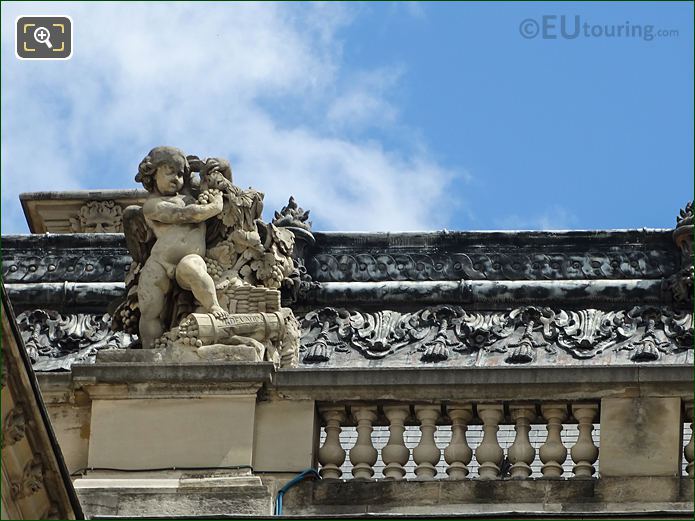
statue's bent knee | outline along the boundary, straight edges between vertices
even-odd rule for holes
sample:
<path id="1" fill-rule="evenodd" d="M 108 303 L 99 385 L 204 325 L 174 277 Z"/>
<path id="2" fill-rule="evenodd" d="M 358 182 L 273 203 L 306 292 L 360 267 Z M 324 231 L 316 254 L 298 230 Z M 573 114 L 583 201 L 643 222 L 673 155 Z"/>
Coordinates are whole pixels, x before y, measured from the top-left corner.
<path id="1" fill-rule="evenodd" d="M 176 281 L 183 287 L 190 286 L 191 282 L 202 278 L 207 275 L 207 271 L 205 262 L 201 256 L 197 254 L 189 254 L 182 258 L 177 267 L 176 272 Z"/>

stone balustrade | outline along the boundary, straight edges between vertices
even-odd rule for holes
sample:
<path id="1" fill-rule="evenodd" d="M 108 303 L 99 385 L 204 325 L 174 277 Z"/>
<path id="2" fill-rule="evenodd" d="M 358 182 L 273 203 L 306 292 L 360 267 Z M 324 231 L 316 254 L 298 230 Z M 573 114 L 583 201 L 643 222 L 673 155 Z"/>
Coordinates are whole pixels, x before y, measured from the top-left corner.
<path id="1" fill-rule="evenodd" d="M 693 478 L 695 477 L 694 469 L 695 443 L 695 436 L 693 436 L 693 414 L 694 404 L 693 399 L 684 403 L 684 418 L 686 423 L 684 426 L 684 431 L 689 431 L 690 437 L 686 445 L 684 435 L 684 447 L 685 473 L 688 477 Z"/>
<path id="2" fill-rule="evenodd" d="M 325 479 L 349 479 L 370 480 L 376 477 L 395 480 L 409 479 L 430 480 L 440 478 L 457 479 L 497 479 L 501 478 L 524 479 L 533 477 L 560 478 L 590 478 L 595 476 L 599 450 L 592 432 L 599 424 L 599 403 L 590 401 L 570 402 L 448 403 L 441 404 L 395 403 L 318 404 L 319 414 L 325 426 L 318 455 L 321 476 Z"/>
<path id="3" fill-rule="evenodd" d="M 75 365 L 70 373 L 44 373 L 38 379 L 70 472 L 80 471 L 74 485 L 90 516 L 154 515 L 177 512 L 205 491 L 206 514 L 217 515 L 238 508 L 270 515 L 275 492 L 307 468 L 317 468 L 323 479 L 298 482 L 283 499 L 286 515 L 333 515 L 375 513 L 449 514 L 456 511 L 505 515 L 528 510 L 530 504 L 549 513 L 623 512 L 692 513 L 693 442 L 692 368 L 671 366 L 502 368 L 435 368 L 277 369 L 270 363 L 155 364 L 134 361 Z"/>

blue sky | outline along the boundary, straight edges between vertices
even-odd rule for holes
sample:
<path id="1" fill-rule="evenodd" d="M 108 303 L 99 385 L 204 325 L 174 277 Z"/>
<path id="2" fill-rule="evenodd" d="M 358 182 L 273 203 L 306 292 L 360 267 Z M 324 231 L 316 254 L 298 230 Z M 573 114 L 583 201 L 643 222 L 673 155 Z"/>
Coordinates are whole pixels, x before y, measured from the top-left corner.
<path id="1" fill-rule="evenodd" d="M 27 191 L 137 187 L 133 179 L 139 161 L 153 145 L 170 144 L 196 155 L 229 157 L 239 186 L 252 186 L 265 192 L 267 218 L 294 193 L 301 206 L 311 209 L 315 230 L 534 229 L 673 227 L 678 210 L 693 197 L 693 4 L 682 2 L 512 3 L 186 4 L 91 4 L 2 2 L 2 233 L 27 233 L 17 194 Z M 62 62 L 21 62 L 14 58 L 14 20 L 20 14 L 67 14 L 73 17 L 75 40 L 73 59 Z M 559 22 L 563 14 L 572 27 L 576 16 L 587 26 L 646 26 L 678 33 L 654 38 L 586 36 L 562 38 L 557 27 L 546 29 L 554 39 L 522 37 L 519 26 L 526 20 Z"/>

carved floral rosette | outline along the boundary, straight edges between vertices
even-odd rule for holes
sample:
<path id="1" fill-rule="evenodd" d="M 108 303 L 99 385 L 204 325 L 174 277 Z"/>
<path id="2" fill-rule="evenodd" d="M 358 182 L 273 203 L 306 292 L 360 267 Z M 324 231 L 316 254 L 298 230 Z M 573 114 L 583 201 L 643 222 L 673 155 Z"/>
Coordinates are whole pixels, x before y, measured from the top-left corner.
<path id="1" fill-rule="evenodd" d="M 524 306 L 505 312 L 467 311 L 460 306 L 434 306 L 410 313 L 387 310 L 369 312 L 326 307 L 306 314 L 302 320 L 302 362 L 306 364 L 328 362 L 335 353 L 345 353 L 353 350 L 370 359 L 385 358 L 403 350 L 420 353 L 422 362 L 437 362 L 448 360 L 455 353 L 465 355 L 502 353 L 507 364 L 531 363 L 537 360 L 541 352 L 549 358 L 561 351 L 578 360 L 592 359 L 609 350 L 628 352 L 631 361 L 644 362 L 657 360 L 663 356 L 693 349 L 693 313 L 660 307 L 638 306 L 628 310 L 608 311 L 595 309 L 565 310 L 546 307 Z"/>

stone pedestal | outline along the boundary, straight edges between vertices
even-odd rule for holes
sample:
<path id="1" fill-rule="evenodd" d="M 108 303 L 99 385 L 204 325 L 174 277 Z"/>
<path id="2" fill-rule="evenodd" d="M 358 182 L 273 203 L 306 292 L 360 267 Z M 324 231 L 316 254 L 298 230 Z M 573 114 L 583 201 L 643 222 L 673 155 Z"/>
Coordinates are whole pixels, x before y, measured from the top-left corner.
<path id="1" fill-rule="evenodd" d="M 633 398 L 605 398 L 601 401 L 600 472 L 601 477 L 649 476 L 680 476 L 682 451 L 681 446 L 681 399 L 676 397 L 637 397 Z"/>
<path id="2" fill-rule="evenodd" d="M 252 472 L 255 431 L 259 429 L 256 417 L 258 390 L 270 381 L 275 367 L 270 363 L 220 362 L 182 363 L 122 361 L 129 353 L 133 360 L 142 360 L 142 354 L 133 351 L 119 354 L 121 361 L 78 366 L 73 367 L 73 382 L 91 398 L 91 416 L 89 434 L 88 470 L 75 484 L 88 516 L 141 516 L 245 514 L 272 515 L 272 494 Z M 271 420 L 262 420 L 261 424 L 270 426 L 279 440 L 286 436 L 294 443 L 296 431 L 289 434 Z M 268 441 L 263 441 L 264 448 L 273 445 Z M 283 416 L 279 410 L 273 418 Z"/>

